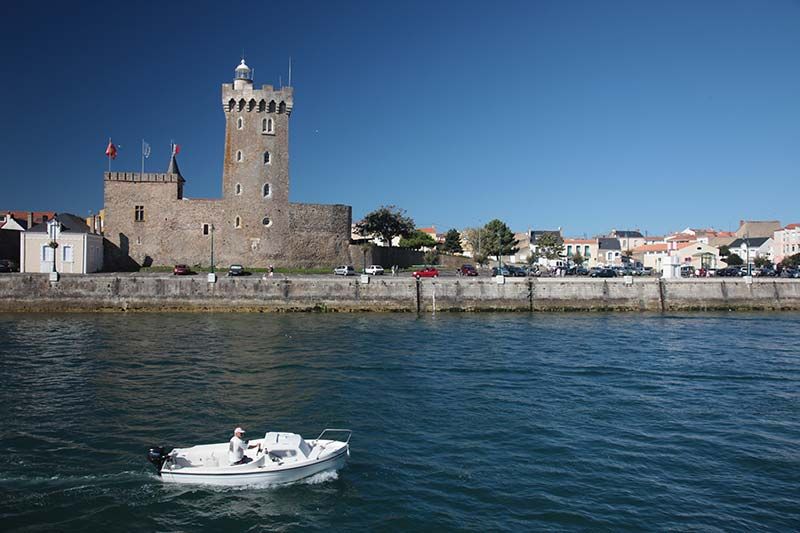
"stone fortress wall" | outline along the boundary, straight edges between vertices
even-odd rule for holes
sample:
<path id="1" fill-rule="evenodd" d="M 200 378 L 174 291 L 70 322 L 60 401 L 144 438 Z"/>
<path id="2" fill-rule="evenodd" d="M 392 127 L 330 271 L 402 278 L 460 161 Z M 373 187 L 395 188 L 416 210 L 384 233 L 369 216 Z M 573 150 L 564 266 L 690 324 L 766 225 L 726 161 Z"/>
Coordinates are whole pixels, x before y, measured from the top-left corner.
<path id="1" fill-rule="evenodd" d="M 268 84 L 254 90 L 249 68 L 243 63 L 237 68 L 234 83 L 222 85 L 222 106 L 226 119 L 226 128 L 221 199 L 186 199 L 183 195 L 184 180 L 174 155 L 167 173 L 106 172 L 104 182 L 105 224 L 108 258 L 106 269 L 183 263 L 206 265 L 210 264 L 212 232 L 215 263 L 222 266 L 238 263 L 251 267 L 264 267 L 268 265 L 310 267 L 350 263 L 349 243 L 352 214 L 350 206 L 289 203 L 289 120 L 293 106 L 293 90 L 290 86 L 276 89 Z M 142 210 L 137 218 L 137 207 Z"/>

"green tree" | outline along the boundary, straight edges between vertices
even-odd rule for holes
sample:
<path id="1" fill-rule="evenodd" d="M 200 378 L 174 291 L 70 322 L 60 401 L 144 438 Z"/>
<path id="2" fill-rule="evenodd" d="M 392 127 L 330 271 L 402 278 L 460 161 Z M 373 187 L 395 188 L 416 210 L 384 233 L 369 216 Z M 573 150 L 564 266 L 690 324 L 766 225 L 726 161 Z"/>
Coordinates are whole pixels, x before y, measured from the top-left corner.
<path id="1" fill-rule="evenodd" d="M 400 209 L 392 205 L 387 206 L 382 206 L 378 209 L 367 214 L 361 221 L 356 224 L 356 230 L 363 235 L 375 235 L 387 242 L 390 248 L 392 245 L 392 239 L 397 236 L 405 237 L 411 234 L 415 226 L 413 219 L 405 215 L 405 210 Z"/>
<path id="2" fill-rule="evenodd" d="M 784 268 L 794 268 L 800 266 L 800 253 L 797 253 L 790 256 L 784 257 L 781 263 Z"/>
<path id="3" fill-rule="evenodd" d="M 574 263 L 578 266 L 582 265 L 585 260 L 583 256 L 580 252 L 581 251 L 576 251 L 576 252 L 571 258 Z"/>
<path id="4" fill-rule="evenodd" d="M 738 266 L 743 264 L 744 262 L 740 256 L 734 253 L 731 253 L 726 257 L 722 259 L 728 266 Z"/>
<path id="5" fill-rule="evenodd" d="M 461 234 L 455 229 L 451 229 L 446 232 L 445 239 L 442 248 L 443 251 L 449 253 L 462 253 L 463 249 L 461 245 Z"/>
<path id="6" fill-rule="evenodd" d="M 433 248 L 438 243 L 428 234 L 419 230 L 413 230 L 409 235 L 400 239 L 399 244 L 400 247 L 410 248 L 418 250 L 423 247 Z"/>
<path id="7" fill-rule="evenodd" d="M 754 259 L 754 264 L 756 268 L 771 267 L 772 265 L 772 261 L 768 258 L 763 256 L 759 256 Z"/>
<path id="8" fill-rule="evenodd" d="M 511 255 L 517 252 L 519 242 L 514 237 L 513 233 L 506 224 L 498 219 L 494 219 L 485 225 L 484 230 L 484 234 L 486 242 L 485 250 L 487 254 L 496 256 L 505 255 Z"/>
<path id="9" fill-rule="evenodd" d="M 729 256 L 731 252 L 730 251 L 729 246 L 725 245 L 723 245 L 719 247 L 719 253 L 720 257 L 725 257 Z"/>
<path id="10" fill-rule="evenodd" d="M 549 260 L 557 259 L 564 255 L 564 242 L 562 237 L 556 233 L 544 233 L 538 237 L 535 243 L 539 255 L 548 259 Z"/>
<path id="11" fill-rule="evenodd" d="M 472 253 L 474 258 L 480 255 L 486 257 L 486 245 L 487 241 L 485 228 L 468 228 L 463 231 L 463 237 Z"/>

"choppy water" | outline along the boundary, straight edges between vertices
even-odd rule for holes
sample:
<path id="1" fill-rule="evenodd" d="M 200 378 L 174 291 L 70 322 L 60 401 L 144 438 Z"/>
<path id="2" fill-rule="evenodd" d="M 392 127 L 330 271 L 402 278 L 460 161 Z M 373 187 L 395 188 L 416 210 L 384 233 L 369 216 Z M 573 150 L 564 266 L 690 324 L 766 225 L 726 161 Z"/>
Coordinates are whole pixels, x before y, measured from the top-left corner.
<path id="1" fill-rule="evenodd" d="M 164 531 L 359 530 L 799 530 L 800 518 L 800 314 L 663 315 L 503 314 L 416 316 L 408 315 L 0 315 L 0 530 L 74 530 Z M 143 457 L 148 445 L 181 445 L 228 440 L 232 427 L 242 424 L 255 435 L 271 428 L 314 436 L 324 427 L 352 427 L 352 462 L 337 475 L 324 475 L 293 486 L 228 489 L 164 485 Z"/>

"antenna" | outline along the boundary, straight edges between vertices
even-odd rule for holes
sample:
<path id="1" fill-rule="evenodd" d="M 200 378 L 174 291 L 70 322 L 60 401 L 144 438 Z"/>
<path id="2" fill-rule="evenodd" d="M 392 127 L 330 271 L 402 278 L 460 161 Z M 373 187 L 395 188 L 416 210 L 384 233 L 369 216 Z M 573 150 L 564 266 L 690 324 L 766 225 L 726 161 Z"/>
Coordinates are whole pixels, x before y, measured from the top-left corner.
<path id="1" fill-rule="evenodd" d="M 292 59 L 290 55 L 289 59 L 288 70 L 288 86 L 291 87 L 292 85 L 292 80 L 291 82 L 292 74 Z"/>

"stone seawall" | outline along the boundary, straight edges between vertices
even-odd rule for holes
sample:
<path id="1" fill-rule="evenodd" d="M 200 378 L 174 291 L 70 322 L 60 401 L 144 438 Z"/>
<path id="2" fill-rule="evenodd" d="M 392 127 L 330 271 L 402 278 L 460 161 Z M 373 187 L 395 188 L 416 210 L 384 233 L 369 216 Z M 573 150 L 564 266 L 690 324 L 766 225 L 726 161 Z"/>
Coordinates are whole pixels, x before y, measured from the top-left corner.
<path id="1" fill-rule="evenodd" d="M 216 284 L 209 284 L 202 276 L 188 277 L 101 274 L 91 275 L 64 275 L 58 283 L 50 283 L 46 274 L 13 274 L 0 276 L 0 312 L 181 310 L 194 311 L 398 311 L 408 312 L 509 310 L 514 311 L 586 310 L 653 311 L 744 309 L 783 310 L 800 310 L 800 280 L 756 279 L 749 283 L 742 279 L 659 280 L 635 278 L 627 283 L 624 279 L 553 278 L 537 279 L 507 278 L 502 285 L 492 278 L 447 278 L 415 280 L 409 277 L 377 277 L 364 284 L 359 277 L 339 278 L 321 276 L 220 278 Z"/>

